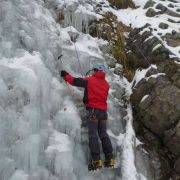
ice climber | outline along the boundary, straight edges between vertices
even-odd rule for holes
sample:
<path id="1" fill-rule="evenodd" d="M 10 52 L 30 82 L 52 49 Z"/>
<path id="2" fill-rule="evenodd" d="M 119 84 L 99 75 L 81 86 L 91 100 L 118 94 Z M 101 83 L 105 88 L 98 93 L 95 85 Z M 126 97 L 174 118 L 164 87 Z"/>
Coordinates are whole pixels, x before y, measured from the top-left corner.
<path id="1" fill-rule="evenodd" d="M 105 158 L 104 165 L 106 167 L 111 167 L 113 168 L 115 163 L 113 157 L 113 150 L 111 142 L 109 137 L 106 131 L 107 111 L 107 100 L 109 88 L 109 84 L 108 83 L 105 79 L 106 71 L 106 67 L 103 65 L 98 64 L 93 67 L 93 74 L 90 76 L 83 78 L 76 78 L 70 75 L 70 74 L 63 70 L 61 72 L 61 77 L 63 77 L 65 81 L 74 86 L 81 87 L 85 88 L 83 101 L 86 107 L 88 120 L 88 124 L 89 146 L 92 159 L 90 161 L 88 167 L 89 170 L 94 170 L 102 168 L 103 163 L 102 162 L 100 158 L 100 147 L 98 138 L 98 134 L 101 141 L 104 154 L 105 154 Z"/>

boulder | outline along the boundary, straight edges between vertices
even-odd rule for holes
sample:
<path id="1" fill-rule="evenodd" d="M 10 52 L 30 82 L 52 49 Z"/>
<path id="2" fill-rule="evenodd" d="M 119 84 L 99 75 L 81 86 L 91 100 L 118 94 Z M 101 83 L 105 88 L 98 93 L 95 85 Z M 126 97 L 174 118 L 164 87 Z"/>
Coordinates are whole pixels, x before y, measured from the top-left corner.
<path id="1" fill-rule="evenodd" d="M 135 108 L 138 113 L 138 119 L 147 127 L 154 133 L 161 137 L 163 136 L 165 131 L 171 128 L 174 124 L 180 117 L 180 110 L 179 106 L 180 102 L 180 93 L 179 88 L 178 88 L 172 84 L 166 76 L 162 75 L 156 78 L 150 77 L 148 81 L 145 80 L 141 80 L 133 90 L 133 95 L 131 96 L 131 100 L 133 104 L 137 108 Z M 150 95 L 143 101 L 141 101 L 142 99 L 145 95 Z"/>
<path id="2" fill-rule="evenodd" d="M 179 33 L 174 30 L 173 29 L 172 33 L 168 33 L 164 36 L 162 37 L 165 39 L 166 39 L 168 45 L 174 47 L 180 46 L 180 33 Z"/>
<path id="3" fill-rule="evenodd" d="M 180 71 L 179 73 L 180 68 L 180 64 L 174 62 L 173 59 L 171 59 L 169 60 L 158 64 L 158 70 L 161 72 L 165 73 L 170 79 L 174 77 L 172 76 L 179 75 Z"/>
<path id="4" fill-rule="evenodd" d="M 165 73 L 171 81 L 176 87 L 180 88 L 180 64 L 174 62 L 177 60 L 175 58 L 173 62 L 173 60 L 166 61 L 161 63 L 159 63 L 158 68 L 159 71 Z"/>
<path id="5" fill-rule="evenodd" d="M 169 6 L 168 7 L 172 8 L 176 7 L 171 3 L 167 5 Z"/>
<path id="6" fill-rule="evenodd" d="M 146 9 L 150 7 L 151 7 L 155 6 L 153 5 L 157 3 L 152 0 L 148 0 L 150 1 L 147 1 L 144 7 L 144 9 Z"/>
<path id="7" fill-rule="evenodd" d="M 146 16 L 149 17 L 153 17 L 157 15 L 158 14 L 153 8 L 149 8 L 147 12 L 146 11 Z"/>
<path id="8" fill-rule="evenodd" d="M 176 127 L 167 131 L 165 131 L 164 136 L 164 142 L 165 144 L 172 153 L 177 156 L 180 156 L 180 120 L 176 120 L 178 121 L 174 124 L 177 124 Z"/>
<path id="9" fill-rule="evenodd" d="M 161 22 L 159 25 L 159 28 L 164 29 L 168 29 L 169 25 L 165 23 Z"/>
<path id="10" fill-rule="evenodd" d="M 167 7 L 166 7 L 160 3 L 158 5 L 157 3 L 156 9 L 161 10 L 161 13 L 164 13 L 167 9 Z"/>

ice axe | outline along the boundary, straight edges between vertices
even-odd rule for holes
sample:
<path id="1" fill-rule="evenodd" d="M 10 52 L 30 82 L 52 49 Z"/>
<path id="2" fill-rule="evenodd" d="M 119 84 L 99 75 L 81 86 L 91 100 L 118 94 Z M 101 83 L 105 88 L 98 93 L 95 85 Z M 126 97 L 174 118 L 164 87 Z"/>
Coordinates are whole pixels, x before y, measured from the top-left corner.
<path id="1" fill-rule="evenodd" d="M 63 77 L 63 79 L 66 85 L 67 86 L 70 93 L 73 98 L 74 96 L 74 94 L 67 83 L 64 79 Z M 62 60 L 63 55 L 61 54 L 62 55 L 58 56 L 58 61 L 59 59 L 63 67 L 64 64 Z"/>
<path id="2" fill-rule="evenodd" d="M 70 87 L 64 79 L 63 77 L 63 79 L 64 81 L 71 95 L 71 96 L 75 98 L 75 96 L 78 100 L 78 101 L 82 102 L 82 100 L 79 100 L 79 99 L 74 93 L 71 89 Z M 59 59 L 63 67 L 64 63 L 62 60 L 63 55 L 61 54 L 62 55 L 58 56 L 58 61 Z"/>

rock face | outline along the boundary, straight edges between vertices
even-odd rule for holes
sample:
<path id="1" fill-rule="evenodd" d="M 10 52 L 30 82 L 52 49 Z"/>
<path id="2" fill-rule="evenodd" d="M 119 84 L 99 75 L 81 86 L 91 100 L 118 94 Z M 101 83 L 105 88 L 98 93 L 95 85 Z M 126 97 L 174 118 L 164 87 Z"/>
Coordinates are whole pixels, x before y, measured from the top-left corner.
<path id="1" fill-rule="evenodd" d="M 169 58 L 169 53 L 165 47 L 154 37 L 151 38 L 151 29 L 146 26 L 147 31 L 144 30 L 142 34 L 140 29 L 136 29 L 129 34 L 130 39 L 127 42 L 127 48 L 130 52 L 128 55 L 129 59 L 134 58 L 132 61 L 132 65 L 135 69 L 140 68 L 147 68 L 151 63 L 156 64 L 157 68 L 150 68 L 147 72 L 144 78 L 136 84 L 133 88 L 133 92 L 130 99 L 132 103 L 133 107 L 133 111 L 135 119 L 134 126 L 135 124 L 136 133 L 142 138 L 146 145 L 148 152 L 153 156 L 151 157 L 156 157 L 153 161 L 154 162 L 158 155 L 159 153 L 159 157 L 160 162 L 159 171 L 160 173 L 156 175 L 157 179 L 168 179 L 171 177 L 175 179 L 179 179 L 180 169 L 179 165 L 180 161 L 180 64 L 176 63 L 174 60 Z M 140 50 L 137 49 L 138 46 Z M 154 154 L 155 152 L 156 156 Z"/>
<path id="2" fill-rule="evenodd" d="M 143 124 L 156 134 L 161 137 L 163 137 L 165 131 L 173 127 L 180 117 L 180 92 L 178 88 L 172 84 L 171 83 L 168 79 L 168 78 L 163 75 L 156 78 L 151 78 L 145 83 L 140 83 L 139 87 L 137 84 L 135 91 L 134 89 L 133 97 L 134 96 L 138 97 L 138 111 L 139 109 L 138 117 L 143 123 Z M 140 100 L 143 98 L 143 95 L 148 95 L 148 97 L 143 101 Z M 145 90 L 143 92 L 139 92 L 140 88 L 141 89 Z"/>
<path id="3" fill-rule="evenodd" d="M 180 156 L 180 90 L 177 84 L 179 84 L 179 79 L 174 81 L 167 75 L 151 76 L 156 70 L 150 69 L 146 75 L 146 79 L 147 80 L 143 79 L 134 87 L 132 96 L 131 97 L 131 101 L 133 105 L 133 109 L 136 120 L 137 121 L 142 124 L 143 128 L 147 128 L 150 132 L 154 134 L 158 143 L 157 147 L 161 149 L 161 151 L 165 151 L 165 149 L 168 149 L 170 157 L 174 157 L 170 160 L 174 165 L 174 167 L 177 173 L 180 173 L 178 164 L 179 160 L 177 160 Z M 178 76 L 179 78 L 179 69 L 175 72 L 169 72 L 169 75 L 174 74 L 170 77 Z M 163 72 L 165 72 L 165 65 L 160 64 L 159 69 L 163 69 L 161 66 L 164 66 L 164 68 Z M 146 136 L 146 137 L 151 144 L 153 140 Z M 162 140 L 163 144 L 159 145 Z M 170 64 L 167 66 L 171 66 Z"/>
<path id="4" fill-rule="evenodd" d="M 150 26 L 148 24 L 144 27 L 147 30 L 142 33 L 140 33 L 143 29 L 144 28 L 135 29 L 129 34 L 129 38 L 127 40 L 127 49 L 130 53 L 127 54 L 129 62 L 128 62 L 131 67 L 135 69 L 139 68 L 139 67 L 143 68 L 147 68 L 150 64 L 155 63 L 163 62 L 167 60 L 165 59 L 168 59 L 170 54 L 168 50 L 164 47 L 162 43 L 157 37 L 153 37 L 152 34 L 152 29 L 148 27 Z"/>

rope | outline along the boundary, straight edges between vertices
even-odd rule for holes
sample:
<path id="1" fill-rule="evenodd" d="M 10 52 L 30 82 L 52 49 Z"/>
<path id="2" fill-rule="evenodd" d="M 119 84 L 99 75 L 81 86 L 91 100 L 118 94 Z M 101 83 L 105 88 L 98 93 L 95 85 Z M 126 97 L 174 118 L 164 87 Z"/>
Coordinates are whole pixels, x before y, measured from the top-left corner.
<path id="1" fill-rule="evenodd" d="M 136 48 L 142 56 L 149 66 L 152 66 L 149 60 L 148 59 L 137 45 L 136 45 L 131 37 L 128 38 L 131 39 L 132 42 Z M 155 69 L 157 73 L 159 72 L 157 71 L 159 70 Z"/>
<path id="2" fill-rule="evenodd" d="M 73 42 L 75 49 L 76 55 L 78 62 L 79 66 L 79 70 L 81 74 L 82 78 L 83 76 L 83 75 L 82 71 L 83 73 L 82 69 L 79 56 L 77 49 L 76 43 L 73 41 Z M 72 33 L 72 21 L 71 19 L 70 30 Z"/>
<path id="3" fill-rule="evenodd" d="M 145 60 L 148 64 L 148 65 L 152 66 L 151 65 L 148 59 L 140 49 L 133 41 L 133 39 L 129 37 L 132 41 L 132 42 L 140 53 Z"/>

